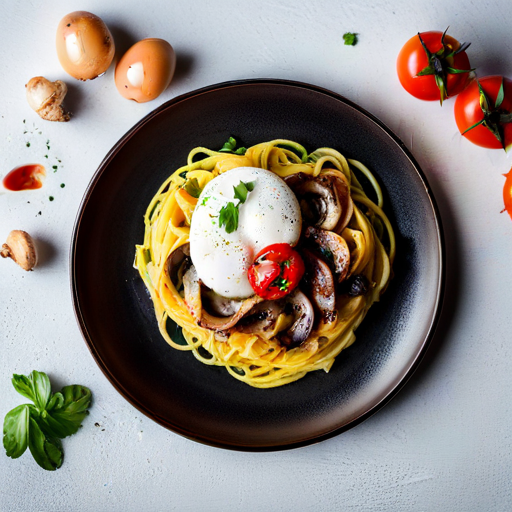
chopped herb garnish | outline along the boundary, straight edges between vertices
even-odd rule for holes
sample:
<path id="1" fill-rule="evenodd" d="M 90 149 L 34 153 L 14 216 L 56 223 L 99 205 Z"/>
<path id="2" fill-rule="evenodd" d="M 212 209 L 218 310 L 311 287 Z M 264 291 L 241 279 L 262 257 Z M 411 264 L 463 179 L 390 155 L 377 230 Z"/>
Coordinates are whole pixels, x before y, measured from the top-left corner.
<path id="1" fill-rule="evenodd" d="M 48 155 L 44 155 L 44 157 L 48 159 Z"/>
<path id="2" fill-rule="evenodd" d="M 199 198 L 200 194 L 201 194 L 202 190 L 198 182 L 197 178 L 193 178 L 188 180 L 187 181 L 183 188 L 190 195 L 195 198 Z"/>
<path id="3" fill-rule="evenodd" d="M 188 171 L 184 171 L 180 173 L 179 176 L 184 179 L 186 179 L 186 178 Z"/>
<path id="4" fill-rule="evenodd" d="M 247 149 L 245 147 L 241 147 L 237 149 L 235 149 L 237 144 L 236 140 L 232 137 L 229 137 L 228 141 L 227 141 L 219 151 L 221 152 L 225 152 L 232 153 L 239 155 L 244 155 Z"/>
<path id="5" fill-rule="evenodd" d="M 245 203 L 247 196 L 248 192 L 252 191 L 254 189 L 255 181 L 246 183 L 241 181 L 240 181 L 239 185 L 233 187 L 234 189 L 234 195 L 235 199 L 239 199 L 240 203 Z"/>
<path id="6" fill-rule="evenodd" d="M 353 46 L 357 44 L 358 40 L 357 35 L 359 34 L 355 33 L 352 33 L 348 32 L 343 35 L 344 43 L 346 45 L 348 45 Z"/>
<path id="7" fill-rule="evenodd" d="M 205 206 L 207 202 L 210 198 L 209 196 L 208 196 L 204 198 L 201 204 L 201 206 Z"/>
<path id="8" fill-rule="evenodd" d="M 238 227 L 239 214 L 238 205 L 236 207 L 233 202 L 229 202 L 227 205 L 222 207 L 220 211 L 219 218 L 219 226 L 221 227 L 225 226 L 226 233 L 231 233 L 235 231 Z"/>
<path id="9" fill-rule="evenodd" d="M 219 218 L 219 226 L 221 227 L 225 225 L 226 232 L 231 233 L 238 228 L 239 210 L 239 205 L 245 203 L 249 191 L 250 193 L 254 188 L 256 182 L 251 182 L 245 183 L 240 181 L 239 185 L 233 187 L 234 189 L 234 197 L 240 201 L 236 206 L 233 202 L 230 202 L 221 208 Z"/>
<path id="10" fill-rule="evenodd" d="M 53 196 L 49 196 L 49 201 L 54 201 L 54 197 Z"/>
<path id="11" fill-rule="evenodd" d="M 283 291 L 287 291 L 289 284 L 290 284 L 288 280 L 282 277 L 279 277 L 274 280 L 274 282 L 270 285 L 276 287 L 280 290 Z"/>
<path id="12" fill-rule="evenodd" d="M 55 173 L 57 171 L 58 167 L 59 166 L 56 165 L 52 166 L 52 167 Z"/>
<path id="13" fill-rule="evenodd" d="M 31 143 L 30 145 L 30 142 L 26 142 L 26 147 L 30 147 Z"/>
<path id="14" fill-rule="evenodd" d="M 65 184 L 63 183 L 61 183 L 60 187 L 63 188 L 65 187 Z"/>

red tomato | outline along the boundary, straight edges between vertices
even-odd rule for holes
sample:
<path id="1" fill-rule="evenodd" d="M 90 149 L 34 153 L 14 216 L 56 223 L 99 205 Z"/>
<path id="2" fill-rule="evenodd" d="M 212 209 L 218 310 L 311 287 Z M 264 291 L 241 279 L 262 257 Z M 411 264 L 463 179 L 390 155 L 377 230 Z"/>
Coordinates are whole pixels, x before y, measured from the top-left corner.
<path id="1" fill-rule="evenodd" d="M 457 97 L 454 108 L 455 119 L 459 130 L 466 138 L 475 144 L 486 148 L 507 149 L 512 145 L 512 81 L 501 76 L 489 76 L 473 80 L 463 92 Z M 486 97 L 481 104 L 482 93 L 479 88 L 479 84 Z M 502 85 L 502 102 L 499 98 Z"/>
<path id="2" fill-rule="evenodd" d="M 506 210 L 511 218 L 512 220 L 512 168 L 508 174 L 504 175 L 506 179 L 503 190 L 503 196 L 505 208 L 503 211 Z"/>
<path id="3" fill-rule="evenodd" d="M 289 244 L 283 243 L 271 245 L 265 248 L 257 254 L 254 262 L 248 270 L 248 278 L 251 285 L 256 294 L 267 300 L 275 300 L 283 297 L 297 287 L 304 273 L 305 269 L 302 259 L 298 253 Z"/>
<path id="4" fill-rule="evenodd" d="M 399 53 L 397 60 L 397 71 L 400 82 L 406 91 L 417 98 L 429 101 L 438 100 L 442 101 L 448 97 L 455 96 L 465 88 L 469 79 L 470 63 L 465 51 L 469 45 L 465 43 L 461 45 L 457 40 L 450 36 L 437 31 L 431 31 L 415 35 L 405 44 Z M 426 45 L 427 52 L 421 41 Z"/>

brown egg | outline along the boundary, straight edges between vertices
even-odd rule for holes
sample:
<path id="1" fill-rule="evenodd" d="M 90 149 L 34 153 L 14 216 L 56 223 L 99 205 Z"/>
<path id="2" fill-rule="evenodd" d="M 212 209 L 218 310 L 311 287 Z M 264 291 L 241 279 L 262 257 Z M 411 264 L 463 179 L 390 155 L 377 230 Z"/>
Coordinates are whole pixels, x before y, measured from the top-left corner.
<path id="1" fill-rule="evenodd" d="M 140 103 L 150 101 L 158 97 L 169 85 L 173 77 L 176 65 L 176 57 L 173 48 L 167 41 L 156 38 L 148 38 L 140 41 L 133 45 L 123 56 L 116 65 L 115 76 L 116 87 L 122 96 Z"/>
<path id="2" fill-rule="evenodd" d="M 115 48 L 113 37 L 105 23 L 97 15 L 84 11 L 76 11 L 65 16 L 58 25 L 56 40 L 57 53 L 60 62 L 65 71 L 75 78 L 83 81 L 96 78 L 106 72 L 114 58 Z"/>

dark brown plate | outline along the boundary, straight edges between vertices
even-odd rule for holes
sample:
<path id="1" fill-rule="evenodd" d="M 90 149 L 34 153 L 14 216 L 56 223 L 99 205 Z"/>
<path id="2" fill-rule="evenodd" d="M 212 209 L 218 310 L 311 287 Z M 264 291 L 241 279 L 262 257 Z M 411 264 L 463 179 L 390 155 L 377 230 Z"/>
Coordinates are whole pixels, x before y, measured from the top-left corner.
<path id="1" fill-rule="evenodd" d="M 110 151 L 95 174 L 84 197 L 75 225 L 71 251 L 71 280 L 75 311 L 82 333 L 98 365 L 120 393 L 139 410 L 163 426 L 191 439 L 223 448 L 254 451 L 277 450 L 305 445 L 333 436 L 356 425 L 388 401 L 411 374 L 427 348 L 439 315 L 444 278 L 444 251 L 438 211 L 422 171 L 398 138 L 377 119 L 342 96 L 314 86 L 279 80 L 248 80 L 212 86 L 175 98 L 156 109 L 132 128 Z M 374 305 L 356 333 L 357 341 L 339 355 L 330 372 L 314 371 L 298 382 L 266 391 L 250 387 L 232 378 L 224 369 L 200 364 L 191 353 L 177 351 L 168 346 L 159 334 L 150 299 L 133 265 L 135 244 L 143 241 L 143 217 L 146 207 L 162 182 L 177 168 L 183 165 L 190 150 L 198 145 L 218 149 L 233 134 L 246 146 L 281 137 L 299 142 L 310 151 L 323 146 L 334 147 L 348 157 L 361 160 L 376 174 L 385 191 L 385 209 L 397 231 L 397 252 L 393 279 L 381 302 Z"/>

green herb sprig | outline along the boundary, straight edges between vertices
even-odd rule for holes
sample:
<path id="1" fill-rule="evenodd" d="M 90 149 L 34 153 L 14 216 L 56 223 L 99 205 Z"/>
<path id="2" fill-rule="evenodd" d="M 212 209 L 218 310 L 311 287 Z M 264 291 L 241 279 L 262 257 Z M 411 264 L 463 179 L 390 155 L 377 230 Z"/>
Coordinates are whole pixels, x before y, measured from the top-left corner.
<path id="1" fill-rule="evenodd" d="M 247 150 L 245 147 L 242 147 L 235 149 L 237 144 L 236 140 L 232 137 L 229 137 L 228 141 L 227 141 L 219 151 L 222 152 L 226 152 L 235 154 L 240 155 L 244 155 Z"/>
<path id="2" fill-rule="evenodd" d="M 202 190 L 197 179 L 198 178 L 190 178 L 192 179 L 188 179 L 183 187 L 187 193 L 191 196 L 195 198 L 199 198 L 200 194 L 201 194 Z"/>
<path id="3" fill-rule="evenodd" d="M 76 433 L 81 426 L 83 420 L 88 413 L 92 395 L 87 387 L 76 385 L 64 386 L 60 392 L 52 393 L 49 377 L 44 373 L 33 370 L 28 376 L 14 374 L 12 380 L 13 385 L 17 392 L 35 403 L 20 405 L 8 412 L 4 419 L 3 432 L 3 444 L 6 451 L 6 455 L 14 459 L 20 457 L 28 447 L 36 462 L 44 469 L 52 471 L 61 467 L 63 460 L 63 453 L 61 439 Z"/>
<path id="4" fill-rule="evenodd" d="M 354 46 L 357 44 L 358 40 L 357 33 L 354 33 L 348 32 L 344 34 L 343 35 L 344 44 L 346 45 Z"/>
<path id="5" fill-rule="evenodd" d="M 249 192 L 250 192 L 254 189 L 255 182 L 244 182 L 240 181 L 239 185 L 233 187 L 234 189 L 234 197 L 240 201 L 236 205 L 232 202 L 229 202 L 221 208 L 219 215 L 219 226 L 221 227 L 225 226 L 226 233 L 232 233 L 238 228 L 239 214 L 239 205 L 245 203 Z"/>

